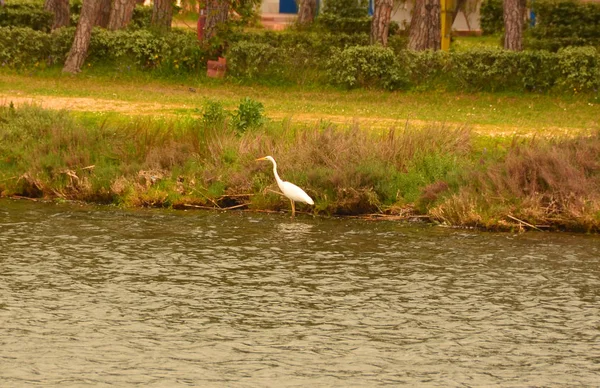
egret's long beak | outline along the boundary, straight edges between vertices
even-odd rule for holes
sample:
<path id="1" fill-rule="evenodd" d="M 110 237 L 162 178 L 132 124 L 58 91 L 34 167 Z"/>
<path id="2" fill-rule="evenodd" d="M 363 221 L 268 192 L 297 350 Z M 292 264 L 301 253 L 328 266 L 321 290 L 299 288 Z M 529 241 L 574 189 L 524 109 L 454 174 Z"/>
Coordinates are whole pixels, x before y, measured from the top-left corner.
<path id="1" fill-rule="evenodd" d="M 256 161 L 266 160 L 266 157 L 262 157 L 255 160 Z"/>

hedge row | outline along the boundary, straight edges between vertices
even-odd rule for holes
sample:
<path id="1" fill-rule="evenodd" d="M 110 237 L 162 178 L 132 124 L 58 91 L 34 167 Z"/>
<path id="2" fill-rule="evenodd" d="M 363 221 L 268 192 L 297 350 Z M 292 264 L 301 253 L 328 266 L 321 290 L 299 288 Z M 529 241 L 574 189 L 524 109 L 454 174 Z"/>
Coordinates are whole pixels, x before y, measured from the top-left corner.
<path id="1" fill-rule="evenodd" d="M 348 88 L 381 88 L 391 90 L 442 86 L 448 89 L 502 91 L 547 91 L 551 90 L 594 91 L 600 87 L 600 56 L 597 49 L 590 47 L 565 48 L 555 53 L 543 50 L 518 52 L 482 48 L 458 52 L 416 52 L 367 45 L 368 36 L 361 35 L 288 33 L 290 34 L 267 34 L 254 35 L 250 40 L 234 40 L 226 53 L 230 76 L 264 82 L 310 84 L 329 83 Z M 112 63 L 122 68 L 128 66 L 144 69 L 163 70 L 168 73 L 204 71 L 209 54 L 208 50 L 199 44 L 194 33 L 176 30 L 166 34 L 160 34 L 145 30 L 123 31 L 109 31 L 97 28 L 93 31 L 87 63 Z M 64 28 L 49 34 L 24 28 L 0 27 L 0 65 L 18 68 L 27 68 L 46 65 L 62 64 L 72 43 L 74 28 Z"/>
<path id="2" fill-rule="evenodd" d="M 480 8 L 480 24 L 483 34 L 488 35 L 501 33 L 504 29 L 503 14 L 503 0 L 482 0 Z"/>
<path id="3" fill-rule="evenodd" d="M 53 14 L 43 9 L 43 2 L 32 0 L 19 0 L 17 1 L 8 1 L 4 7 L 0 7 L 0 27 L 23 27 L 45 32 L 50 32 L 53 22 Z M 152 7 L 137 5 L 134 10 L 131 21 L 129 25 L 129 29 L 136 29 L 149 27 L 152 13 Z M 70 13 L 71 25 L 75 26 L 78 20 L 82 5 L 81 1 L 76 0 L 70 2 Z"/>
<path id="4" fill-rule="evenodd" d="M 185 71 L 192 72 L 204 68 L 207 58 L 207 52 L 199 45 L 195 34 L 179 30 L 175 30 L 165 34 L 160 34 L 147 30 L 121 31 L 110 31 L 96 27 L 92 34 L 87 62 L 92 63 L 102 62 L 118 64 L 122 66 L 132 66 L 143 69 L 169 69 L 175 72 Z M 62 64 L 72 45 L 75 28 L 73 27 L 59 29 L 51 34 L 26 28 L 8 27 L 0 27 L 0 65 L 16 68 L 25 68 L 58 64 Z"/>
<path id="5" fill-rule="evenodd" d="M 0 7 L 0 27 L 16 26 L 23 27 L 27 27 L 42 31 L 49 32 L 52 26 L 53 20 L 53 14 L 44 10 L 43 7 L 43 2 L 27 1 L 20 1 L 16 2 L 8 1 L 4 6 Z"/>
<path id="6" fill-rule="evenodd" d="M 543 0 L 534 2 L 533 9 L 536 14 L 536 26 L 528 30 L 526 42 L 527 47 L 534 49 L 544 49 L 555 51 L 562 47 L 573 46 L 600 46 L 600 4 L 591 2 L 585 2 L 573 0 Z"/>
<path id="7" fill-rule="evenodd" d="M 461 52 L 416 52 L 405 50 L 395 53 L 392 49 L 379 46 L 353 46 L 343 49 L 333 48 L 330 55 L 318 65 L 313 64 L 313 71 L 325 73 L 323 80 L 347 88 L 379 88 L 394 90 L 443 85 L 449 89 L 499 91 L 596 91 L 600 86 L 600 55 L 594 47 L 565 48 L 555 53 L 545 51 L 533 51 L 517 52 L 494 49 L 477 49 Z M 242 42 L 231 47 L 227 56 L 231 72 L 235 77 L 248 78 L 278 77 L 288 81 L 308 70 L 291 52 L 262 43 Z"/>

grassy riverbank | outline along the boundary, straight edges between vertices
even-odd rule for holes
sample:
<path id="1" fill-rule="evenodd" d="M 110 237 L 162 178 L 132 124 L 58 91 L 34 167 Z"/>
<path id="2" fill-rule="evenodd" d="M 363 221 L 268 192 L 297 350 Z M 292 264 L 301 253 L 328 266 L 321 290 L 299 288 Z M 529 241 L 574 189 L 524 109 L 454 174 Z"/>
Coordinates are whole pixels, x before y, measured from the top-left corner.
<path id="1" fill-rule="evenodd" d="M 383 128 L 371 128 L 362 124 L 336 124 L 326 121 L 271 120 L 252 128 L 236 129 L 232 119 L 202 110 L 197 115 L 183 114 L 160 117 L 82 113 L 76 114 L 25 105 L 14 107 L 7 104 L 0 108 L 0 191 L 3 196 L 59 198 L 133 206 L 162 206 L 178 208 L 211 208 L 288 209 L 289 201 L 272 191 L 277 190 L 269 164 L 255 162 L 254 158 L 270 154 L 278 160 L 282 177 L 303 187 L 315 199 L 316 207 L 299 209 L 318 214 L 352 215 L 383 214 L 404 217 L 425 216 L 435 222 L 492 229 L 511 229 L 525 227 L 595 231 L 600 230 L 600 131 L 581 128 L 567 136 L 491 136 L 478 134 L 466 126 L 453 126 L 434 122 L 404 123 Z"/>

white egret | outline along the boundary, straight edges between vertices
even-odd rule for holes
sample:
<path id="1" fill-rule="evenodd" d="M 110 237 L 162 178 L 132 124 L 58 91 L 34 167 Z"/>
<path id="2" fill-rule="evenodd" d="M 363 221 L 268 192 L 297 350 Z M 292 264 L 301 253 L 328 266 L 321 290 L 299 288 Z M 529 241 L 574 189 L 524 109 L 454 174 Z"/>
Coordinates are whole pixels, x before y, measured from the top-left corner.
<path id="1" fill-rule="evenodd" d="M 292 218 L 295 214 L 295 201 L 300 202 L 306 203 L 310 205 L 314 205 L 314 201 L 308 195 L 305 191 L 296 185 L 290 182 L 284 181 L 279 177 L 277 170 L 277 164 L 275 160 L 270 156 L 266 156 L 255 160 L 268 160 L 272 162 L 273 166 L 273 172 L 278 185 L 283 194 L 291 200 Z"/>

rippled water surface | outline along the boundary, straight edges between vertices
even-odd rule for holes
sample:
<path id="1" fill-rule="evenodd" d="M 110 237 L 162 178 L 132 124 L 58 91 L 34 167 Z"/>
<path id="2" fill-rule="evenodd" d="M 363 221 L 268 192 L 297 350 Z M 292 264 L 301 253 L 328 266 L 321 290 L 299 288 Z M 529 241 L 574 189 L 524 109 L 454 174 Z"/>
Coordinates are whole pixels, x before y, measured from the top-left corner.
<path id="1" fill-rule="evenodd" d="M 419 386 L 598 386 L 600 382 L 600 236 L 539 233 L 519 235 L 479 233 L 425 226 L 408 226 L 397 223 L 299 217 L 294 222 L 284 215 L 123 210 L 0 200 L 0 387 L 41 385 L 60 386 L 102 385 L 185 386 L 354 386 L 404 385 Z"/>

